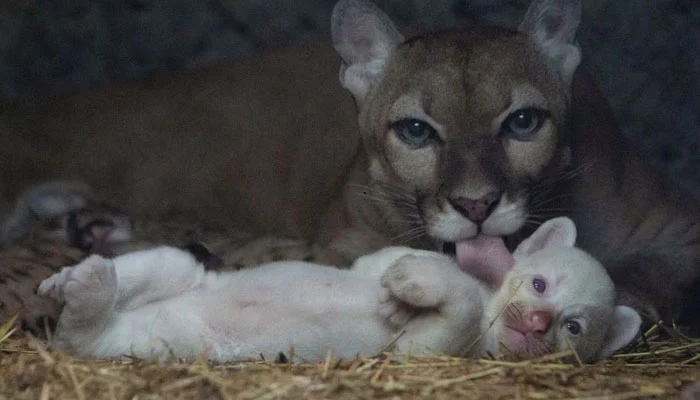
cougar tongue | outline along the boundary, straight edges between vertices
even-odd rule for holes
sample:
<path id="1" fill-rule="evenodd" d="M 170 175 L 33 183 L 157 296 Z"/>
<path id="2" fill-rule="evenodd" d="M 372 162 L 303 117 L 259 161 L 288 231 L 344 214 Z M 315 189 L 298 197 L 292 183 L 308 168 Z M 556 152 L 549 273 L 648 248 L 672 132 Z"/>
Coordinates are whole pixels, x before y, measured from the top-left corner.
<path id="1" fill-rule="evenodd" d="M 455 243 L 456 257 L 458 264 L 463 271 L 479 279 L 484 281 L 492 287 L 499 287 L 505 275 L 512 267 L 514 263 L 514 258 L 506 247 L 501 237 L 496 236 L 478 235 L 477 237 Z"/>

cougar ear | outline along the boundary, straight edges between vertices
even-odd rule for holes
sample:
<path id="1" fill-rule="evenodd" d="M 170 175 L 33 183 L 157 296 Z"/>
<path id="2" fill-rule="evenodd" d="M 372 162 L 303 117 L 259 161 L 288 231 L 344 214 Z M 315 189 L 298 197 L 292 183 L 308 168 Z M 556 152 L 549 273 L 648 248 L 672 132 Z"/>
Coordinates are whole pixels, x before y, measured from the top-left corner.
<path id="1" fill-rule="evenodd" d="M 334 8 L 331 19 L 331 32 L 333 45 L 343 60 L 340 71 L 340 80 L 342 85 L 352 93 L 357 101 L 361 104 L 370 87 L 380 76 L 389 57 L 397 45 L 404 40 L 387 15 L 371 2 L 364 0 L 340 0 Z"/>
<path id="2" fill-rule="evenodd" d="M 581 51 L 575 41 L 575 37 L 581 18 L 581 0 L 533 0 L 526 13 L 519 27 L 520 31 L 529 35 L 550 62 L 551 67 L 560 75 L 566 84 L 570 86 L 573 75 L 581 61 Z"/>

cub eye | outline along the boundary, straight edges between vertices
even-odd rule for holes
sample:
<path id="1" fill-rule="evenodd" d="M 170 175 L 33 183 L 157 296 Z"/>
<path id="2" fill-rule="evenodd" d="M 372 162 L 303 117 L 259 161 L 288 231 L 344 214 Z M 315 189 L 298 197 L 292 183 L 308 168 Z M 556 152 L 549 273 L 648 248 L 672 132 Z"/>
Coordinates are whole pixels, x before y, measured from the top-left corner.
<path id="1" fill-rule="evenodd" d="M 393 129 L 401 140 L 413 148 L 421 148 L 435 141 L 439 140 L 436 130 L 426 122 L 416 119 L 404 119 L 392 123 L 390 127 Z"/>
<path id="2" fill-rule="evenodd" d="M 509 115 L 502 124 L 500 134 L 502 138 L 514 139 L 520 141 L 532 141 L 536 132 L 541 128 L 548 116 L 548 112 L 544 110 L 532 108 L 526 108 L 517 110 Z"/>
<path id="3" fill-rule="evenodd" d="M 570 321 L 566 321 L 566 327 L 569 332 L 573 335 L 579 335 L 581 332 L 581 326 L 579 322 L 572 320 L 568 320 Z"/>
<path id="4" fill-rule="evenodd" d="M 532 284 L 533 288 L 539 293 L 541 294 L 545 292 L 547 286 L 545 280 L 539 277 L 537 277 L 533 279 Z"/>

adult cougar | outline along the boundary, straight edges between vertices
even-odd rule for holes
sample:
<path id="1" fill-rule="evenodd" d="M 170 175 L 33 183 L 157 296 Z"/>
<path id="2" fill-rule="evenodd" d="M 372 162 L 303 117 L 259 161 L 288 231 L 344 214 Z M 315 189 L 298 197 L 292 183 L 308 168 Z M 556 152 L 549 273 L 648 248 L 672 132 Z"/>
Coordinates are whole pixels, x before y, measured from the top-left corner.
<path id="1" fill-rule="evenodd" d="M 579 229 L 579 245 L 603 261 L 617 285 L 667 320 L 679 317 L 682 304 L 697 304 L 689 298 L 698 279 L 699 206 L 686 195 L 668 184 L 625 144 L 602 95 L 586 74 L 579 71 L 580 51 L 574 39 L 580 16 L 580 1 L 534 0 L 517 30 L 483 27 L 431 34 L 405 40 L 386 15 L 368 1 L 344 0 L 337 4 L 332 19 L 333 45 L 342 58 L 341 84 L 351 92 L 359 112 L 359 129 L 352 120 L 352 103 L 337 90 L 337 62 L 322 48 L 291 49 L 241 62 L 172 75 L 66 98 L 18 102 L 1 106 L 0 129 L 8 139 L 0 151 L 0 160 L 13 160 L 0 173 L 15 191 L 33 181 L 57 177 L 82 179 L 99 188 L 134 217 L 190 214 L 193 219 L 311 241 L 317 262 L 349 265 L 353 259 L 394 243 L 420 248 L 454 247 L 462 265 L 488 249 L 493 237 L 508 236 L 513 243 L 528 233 L 527 226 L 559 214 L 571 215 Z M 475 238 L 485 246 L 478 251 L 462 242 Z M 697 311 L 687 310 L 686 315 L 697 319 Z M 256 254 L 269 254 L 270 248 L 260 248 Z"/>
<path id="2" fill-rule="evenodd" d="M 601 93 L 583 72 L 577 72 L 582 55 L 574 40 L 581 9 L 580 1 L 534 0 L 517 31 L 487 28 L 437 33 L 405 40 L 382 12 L 366 1 L 348 0 L 337 4 L 332 19 L 333 44 L 343 60 L 340 83 L 352 93 L 358 106 L 368 185 L 364 192 L 380 200 L 373 204 L 373 218 L 366 202 L 349 212 L 386 237 L 408 231 L 425 242 L 416 245 L 429 248 L 428 240 L 456 244 L 457 260 L 464 265 L 488 248 L 473 252 L 474 246 L 462 246 L 464 240 L 488 241 L 485 237 L 523 234 L 523 227 L 555 212 L 572 215 L 580 229 L 579 244 L 602 260 L 625 295 L 625 301 L 641 302 L 650 308 L 654 318 L 677 318 L 684 297 L 690 295 L 699 275 L 698 242 L 700 235 L 697 204 L 667 184 L 635 153 L 626 147 Z M 352 237 L 346 230 L 340 237 Z"/>

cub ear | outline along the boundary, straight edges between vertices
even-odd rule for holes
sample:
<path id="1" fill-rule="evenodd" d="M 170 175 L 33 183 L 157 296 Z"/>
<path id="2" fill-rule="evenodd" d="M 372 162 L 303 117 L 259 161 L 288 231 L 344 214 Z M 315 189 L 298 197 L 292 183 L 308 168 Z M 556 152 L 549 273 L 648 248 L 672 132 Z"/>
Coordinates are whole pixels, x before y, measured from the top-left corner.
<path id="1" fill-rule="evenodd" d="M 575 37 L 581 18 L 581 0 L 533 0 L 526 13 L 519 27 L 520 31 L 529 35 L 550 62 L 551 67 L 560 75 L 566 84 L 570 86 L 573 75 L 581 61 L 581 52 L 575 41 Z"/>
<path id="2" fill-rule="evenodd" d="M 619 305 L 615 307 L 611 321 L 603 343 L 603 347 L 599 353 L 599 359 L 605 359 L 611 356 L 617 351 L 632 342 L 639 333 L 642 321 L 638 313 L 633 309 L 627 306 Z"/>
<path id="3" fill-rule="evenodd" d="M 567 217 L 559 217 L 548 220 L 544 223 L 528 238 L 519 244 L 513 254 L 515 258 L 528 256 L 547 247 L 573 247 L 575 244 L 577 233 L 576 227 L 572 220 Z"/>
<path id="4" fill-rule="evenodd" d="M 343 60 L 340 72 L 340 80 L 342 85 L 352 93 L 359 104 L 361 104 L 370 87 L 382 72 L 386 62 L 393 51 L 404 39 L 395 27 L 387 15 L 371 2 L 364 0 L 340 0 L 334 8 L 331 19 L 331 31 L 333 46 Z"/>

